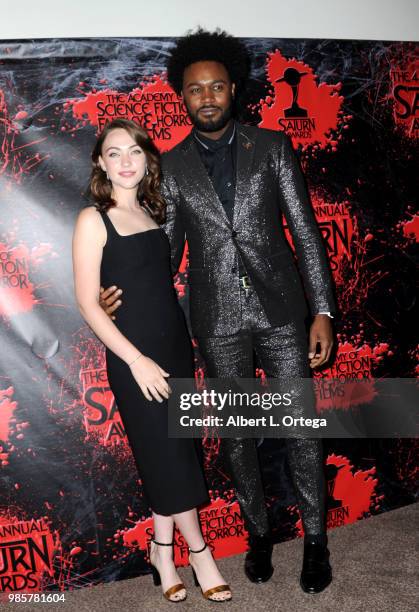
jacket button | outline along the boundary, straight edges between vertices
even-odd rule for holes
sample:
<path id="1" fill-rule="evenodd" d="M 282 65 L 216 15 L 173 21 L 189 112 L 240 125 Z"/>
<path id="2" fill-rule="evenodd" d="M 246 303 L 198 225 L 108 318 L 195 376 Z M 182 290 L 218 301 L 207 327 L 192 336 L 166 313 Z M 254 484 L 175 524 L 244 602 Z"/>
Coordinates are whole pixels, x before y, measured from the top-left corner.
<path id="1" fill-rule="evenodd" d="M 235 238 L 237 235 L 237 231 L 233 230 L 231 234 L 232 238 Z"/>
<path id="2" fill-rule="evenodd" d="M 231 272 L 233 273 L 237 272 L 237 268 L 233 267 L 232 266 Z"/>

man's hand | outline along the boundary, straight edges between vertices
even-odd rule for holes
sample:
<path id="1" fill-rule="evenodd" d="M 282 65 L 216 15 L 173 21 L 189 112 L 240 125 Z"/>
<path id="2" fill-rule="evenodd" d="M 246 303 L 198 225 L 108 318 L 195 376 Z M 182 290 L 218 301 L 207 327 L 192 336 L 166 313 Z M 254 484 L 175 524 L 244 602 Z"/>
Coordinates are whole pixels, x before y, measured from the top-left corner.
<path id="1" fill-rule="evenodd" d="M 113 320 L 116 318 L 113 314 L 121 304 L 122 302 L 119 298 L 123 291 L 115 286 L 111 286 L 105 290 L 103 287 L 100 287 L 99 303 L 102 308 L 109 317 Z"/>
<path id="2" fill-rule="evenodd" d="M 310 329 L 309 350 L 308 357 L 310 361 L 310 367 L 314 368 L 324 364 L 329 360 L 333 344 L 333 333 L 331 320 L 329 316 L 323 314 L 319 314 L 315 316 Z M 320 344 L 320 351 L 316 349 L 318 344 Z"/>

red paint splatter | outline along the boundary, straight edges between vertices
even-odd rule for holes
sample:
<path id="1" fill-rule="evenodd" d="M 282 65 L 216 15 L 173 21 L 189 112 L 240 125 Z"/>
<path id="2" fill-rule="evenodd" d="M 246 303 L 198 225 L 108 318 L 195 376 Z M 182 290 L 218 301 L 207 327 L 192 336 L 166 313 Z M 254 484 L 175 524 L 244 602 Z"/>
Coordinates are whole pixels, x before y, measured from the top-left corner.
<path id="1" fill-rule="evenodd" d="M 174 279 L 174 285 L 178 296 L 178 300 L 184 298 L 186 294 L 187 278 L 187 274 L 189 263 L 189 256 L 188 245 L 185 241 L 185 246 L 181 262 L 179 268 L 178 272 Z"/>
<path id="2" fill-rule="evenodd" d="M 109 89 L 87 93 L 84 98 L 69 100 L 64 106 L 65 110 L 71 109 L 75 118 L 80 120 L 85 124 L 89 123 L 97 127 L 100 132 L 107 122 L 119 117 L 130 119 L 142 125 L 149 133 L 157 147 L 162 151 L 171 149 L 188 135 L 191 129 L 191 123 L 181 97 L 175 93 L 161 75 L 156 75 L 128 93 L 124 93 Z"/>
<path id="3" fill-rule="evenodd" d="M 370 515 L 371 509 L 377 510 L 382 496 L 378 496 L 376 492 L 378 480 L 375 476 L 376 472 L 376 467 L 365 470 L 354 471 L 354 467 L 348 458 L 340 455 L 331 454 L 327 459 L 326 464 L 328 478 L 328 501 L 327 524 L 328 529 L 355 522 Z M 304 533 L 301 517 L 296 522 L 297 535 L 301 537 Z M 300 512 L 295 506 L 289 509 L 294 513 Z"/>
<path id="4" fill-rule="evenodd" d="M 4 510 L 0 515 L 0 545 L 2 549 L 2 557 L 0 561 L 0 592 L 5 593 L 18 591 L 29 592 L 36 592 L 44 590 L 43 586 L 46 580 L 50 584 L 60 578 L 56 574 L 56 563 L 61 551 L 61 544 L 58 532 L 51 529 L 51 524 L 47 517 L 25 519 L 19 518 Z M 17 542 L 19 546 L 19 556 L 16 547 Z"/>
<path id="5" fill-rule="evenodd" d="M 419 215 L 412 215 L 412 218 L 408 221 L 399 222 L 402 228 L 404 236 L 417 243 L 419 242 Z"/>
<path id="6" fill-rule="evenodd" d="M 319 229 L 323 237 L 326 247 L 330 265 L 336 284 L 341 285 L 346 282 L 345 273 L 351 261 L 351 246 L 354 233 L 354 222 L 349 212 L 349 202 L 327 202 L 314 190 L 309 194 Z M 287 240 L 294 251 L 293 240 L 284 218 L 284 228 Z"/>
<path id="7" fill-rule="evenodd" d="M 31 268 L 42 263 L 46 255 L 55 255 L 52 251 L 51 245 L 44 243 L 34 248 L 30 251 L 26 245 L 22 244 L 12 247 L 5 243 L 0 242 L 0 316 L 7 317 L 11 317 L 16 314 L 31 311 L 36 304 L 41 303 L 39 299 L 35 297 L 35 288 L 30 279 L 30 272 Z"/>
<path id="8" fill-rule="evenodd" d="M 417 75 L 419 72 L 419 60 L 416 53 L 416 57 L 411 56 L 403 59 L 400 63 L 393 61 L 390 68 L 390 80 L 391 86 L 390 93 L 387 97 L 393 104 L 393 116 L 396 127 L 402 132 L 405 137 L 413 139 L 418 138 L 419 134 L 419 106 L 417 80 Z"/>
<path id="9" fill-rule="evenodd" d="M 321 233 L 325 242 L 330 265 L 336 285 L 340 285 L 344 283 L 344 271 L 351 260 L 351 246 L 354 230 L 354 223 L 349 211 L 349 206 L 348 202 L 330 203 L 325 202 L 314 192 L 312 199 L 315 215 Z"/>
<path id="10" fill-rule="evenodd" d="M 115 399 L 109 386 L 106 367 L 98 369 L 82 369 L 80 372 L 80 379 L 82 383 L 84 410 L 83 420 L 88 437 L 92 437 L 100 444 L 106 446 L 111 445 L 128 444 L 126 435 L 120 415 L 116 405 Z"/>
<path id="11" fill-rule="evenodd" d="M 15 389 L 11 386 L 6 389 L 0 391 L 0 440 L 4 442 L 9 442 L 10 427 L 10 423 L 17 405 L 17 402 L 11 399 Z M 3 453 L 0 456 L 3 462 L 7 459 L 7 454 Z"/>
<path id="12" fill-rule="evenodd" d="M 341 84 L 329 85 L 325 83 L 317 84 L 317 77 L 310 66 L 294 58 L 290 59 L 285 58 L 280 51 L 276 50 L 268 55 L 266 67 L 267 78 L 273 87 L 268 96 L 260 101 L 258 108 L 261 118 L 259 126 L 265 128 L 284 131 L 291 137 L 295 146 L 301 145 L 303 150 L 310 146 L 315 145 L 320 148 L 328 148 L 335 151 L 338 144 L 335 133 L 340 124 L 350 120 L 350 115 L 343 116 L 342 110 L 343 96 L 337 95 L 341 88 Z"/>
<path id="13" fill-rule="evenodd" d="M 352 216 L 352 221 L 353 227 L 352 236 L 350 244 L 350 259 L 345 256 L 340 260 L 339 272 L 338 276 L 335 275 L 339 283 L 339 309 L 341 316 L 341 320 L 345 320 L 346 315 L 355 311 L 362 312 L 371 318 L 371 313 L 365 311 L 364 306 L 370 290 L 390 274 L 387 266 L 377 270 L 377 262 L 386 257 L 385 253 L 378 255 L 369 256 L 370 249 L 369 245 L 374 244 L 375 236 L 373 232 L 369 228 L 365 228 L 364 233 L 360 233 L 356 216 Z M 371 263 L 376 264 L 370 268 Z"/>
<path id="14" fill-rule="evenodd" d="M 328 368 L 316 373 L 315 376 L 325 378 L 333 378 L 341 380 L 345 380 L 371 378 L 374 359 L 389 349 L 387 344 L 383 345 L 382 343 L 373 349 L 369 345 L 356 346 L 349 342 L 345 342 L 339 344 L 335 361 L 333 365 Z"/>
<path id="15" fill-rule="evenodd" d="M 83 423 L 86 433 L 86 438 L 103 447 L 119 461 L 135 470 L 134 461 L 121 418 L 107 378 L 105 351 L 104 345 L 94 337 L 87 325 L 74 334 L 72 349 L 72 358 L 68 360 L 65 354 L 62 359 L 63 382 L 61 392 L 57 398 L 55 384 L 51 389 L 51 400 L 47 402 L 58 419 L 64 410 L 67 418 L 73 416 L 74 420 Z M 73 390 L 68 390 L 64 384 L 66 380 L 78 380 L 76 398 Z"/>
<path id="16" fill-rule="evenodd" d="M 10 317 L 21 312 L 26 312 L 32 309 L 37 301 L 34 294 L 34 285 L 30 282 L 29 275 L 29 265 L 30 255 L 29 250 L 24 244 L 10 249 L 5 243 L 0 243 L 0 315 Z"/>
<path id="17" fill-rule="evenodd" d="M 23 119 L 27 116 L 27 112 L 22 110 L 18 111 L 13 120 L 11 117 L 7 107 L 5 93 L 0 88 L 0 173 L 11 180 L 5 184 L 5 188 L 10 190 L 12 182 L 20 184 L 23 175 L 26 174 L 50 156 L 47 154 L 31 153 L 29 149 L 32 146 L 46 140 L 46 137 L 29 142 L 25 141 L 22 145 L 18 143 L 18 138 L 20 131 L 18 121 Z"/>
<path id="18" fill-rule="evenodd" d="M 395 440 L 395 446 L 389 450 L 397 477 L 402 487 L 408 490 L 416 491 L 418 487 L 418 482 L 419 468 L 418 464 L 419 442 L 419 438 L 414 439 L 401 439 Z"/>
<path id="19" fill-rule="evenodd" d="M 375 365 L 391 352 L 387 343 L 380 343 L 372 348 L 366 344 L 357 346 L 349 342 L 344 342 L 339 344 L 335 361 L 330 367 L 318 372 L 314 372 L 314 383 L 316 395 L 316 404 L 318 412 L 329 409 L 344 409 L 368 403 L 375 397 L 376 393 L 374 386 L 373 371 Z M 337 392 L 338 388 L 342 396 Z"/>
<path id="20" fill-rule="evenodd" d="M 210 545 L 215 558 L 219 558 L 243 553 L 247 548 L 247 533 L 244 526 L 237 500 L 230 503 L 218 497 L 199 511 L 200 522 L 205 541 Z M 153 524 L 152 517 L 140 519 L 135 523 L 134 527 L 117 531 L 114 537 L 116 541 L 121 539 L 125 547 L 137 547 L 144 551 L 148 550 L 153 531 Z M 188 547 L 181 533 L 176 530 L 175 535 L 175 564 L 180 565 L 188 565 Z"/>

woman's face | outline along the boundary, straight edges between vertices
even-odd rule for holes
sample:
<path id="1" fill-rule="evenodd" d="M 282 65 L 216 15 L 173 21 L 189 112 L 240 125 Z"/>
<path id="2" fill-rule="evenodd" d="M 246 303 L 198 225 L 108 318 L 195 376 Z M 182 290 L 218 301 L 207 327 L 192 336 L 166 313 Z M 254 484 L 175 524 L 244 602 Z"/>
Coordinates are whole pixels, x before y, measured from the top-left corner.
<path id="1" fill-rule="evenodd" d="M 102 146 L 102 153 L 99 157 L 99 162 L 102 169 L 107 172 L 113 187 L 118 186 L 124 189 L 132 189 L 136 188 L 144 176 L 146 168 L 146 155 L 128 132 L 122 128 L 116 128 L 107 135 Z"/>

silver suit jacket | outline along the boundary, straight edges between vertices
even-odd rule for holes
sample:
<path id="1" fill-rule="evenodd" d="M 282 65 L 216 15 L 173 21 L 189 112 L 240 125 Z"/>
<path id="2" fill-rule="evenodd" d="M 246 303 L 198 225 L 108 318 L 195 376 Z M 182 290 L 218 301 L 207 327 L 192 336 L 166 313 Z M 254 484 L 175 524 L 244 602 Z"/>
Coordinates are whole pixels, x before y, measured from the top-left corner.
<path id="1" fill-rule="evenodd" d="M 308 196 L 303 175 L 289 137 L 282 132 L 237 124 L 237 173 L 233 220 L 230 222 L 202 162 L 194 138 L 190 135 L 174 148 L 162 156 L 162 192 L 167 204 L 165 228 L 171 244 L 173 272 L 178 270 L 186 238 L 189 248 L 190 315 L 193 334 L 199 337 L 234 335 L 240 328 L 241 322 L 238 268 L 238 252 L 241 257 L 261 303 L 272 326 L 278 326 L 308 314 L 307 300 L 312 314 L 323 311 L 335 312 L 331 275 L 324 247 Z M 295 246 L 296 258 L 285 237 L 281 216 L 284 216 Z"/>

